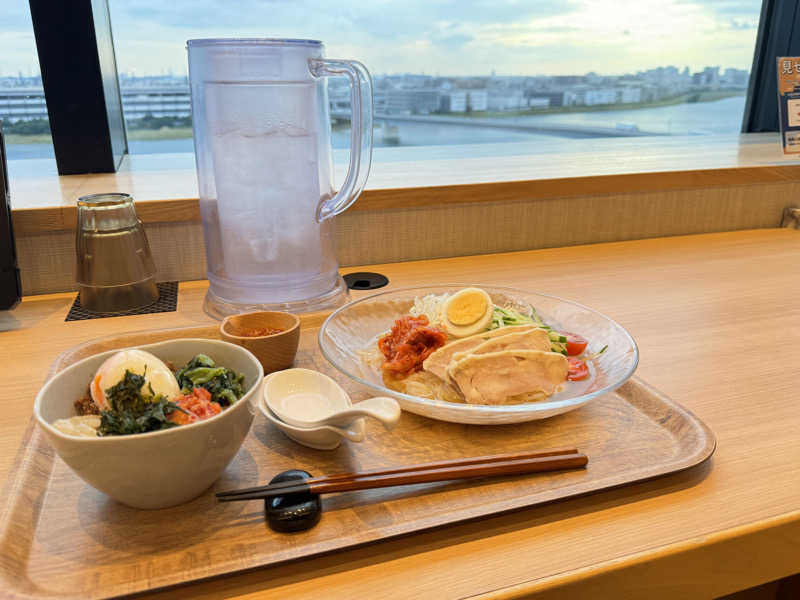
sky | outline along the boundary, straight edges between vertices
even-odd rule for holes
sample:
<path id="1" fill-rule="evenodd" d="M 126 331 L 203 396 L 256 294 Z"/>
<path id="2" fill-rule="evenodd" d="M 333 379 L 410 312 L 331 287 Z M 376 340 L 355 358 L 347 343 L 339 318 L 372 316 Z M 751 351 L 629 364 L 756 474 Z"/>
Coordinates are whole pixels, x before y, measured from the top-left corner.
<path id="1" fill-rule="evenodd" d="M 325 43 L 327 57 L 358 59 L 373 73 L 422 73 L 436 75 L 548 75 L 580 75 L 590 72 L 606 75 L 617 75 L 670 65 L 697 71 L 709 65 L 750 70 L 761 4 L 758 0 L 401 0 L 109 0 L 118 71 L 138 75 L 187 73 L 185 40 L 206 37 L 284 37 L 320 39 Z M 13 0 L 0 9 L 0 76 L 39 73 L 27 1 Z"/>

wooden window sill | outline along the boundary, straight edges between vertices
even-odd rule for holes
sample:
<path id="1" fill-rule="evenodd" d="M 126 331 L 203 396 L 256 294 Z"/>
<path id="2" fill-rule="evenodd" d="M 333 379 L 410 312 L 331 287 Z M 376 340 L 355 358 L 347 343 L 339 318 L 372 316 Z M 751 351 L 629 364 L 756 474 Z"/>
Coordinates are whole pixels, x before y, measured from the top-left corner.
<path id="1" fill-rule="evenodd" d="M 377 149 L 367 188 L 351 211 L 370 211 L 430 207 L 448 204 L 561 198 L 672 191 L 800 181 L 800 158 L 782 155 L 778 133 L 709 136 L 555 140 L 552 146 L 524 143 Z M 103 192 L 128 192 L 135 197 L 140 218 L 146 223 L 199 221 L 200 216 L 193 154 L 128 157 L 119 173 L 64 176 L 40 175 L 50 167 L 47 161 L 19 161 L 11 166 L 12 211 L 16 233 L 21 235 L 74 229 L 76 213 L 75 202 L 80 195 Z M 343 168 L 337 168 L 336 181 L 343 180 Z"/>

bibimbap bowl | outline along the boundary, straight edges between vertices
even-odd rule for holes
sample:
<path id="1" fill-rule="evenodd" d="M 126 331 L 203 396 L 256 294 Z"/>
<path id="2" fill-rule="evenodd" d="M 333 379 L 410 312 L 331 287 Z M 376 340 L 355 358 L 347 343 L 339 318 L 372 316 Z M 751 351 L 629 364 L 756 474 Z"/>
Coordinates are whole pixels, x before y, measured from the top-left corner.
<path id="1" fill-rule="evenodd" d="M 255 412 L 255 403 L 263 378 L 263 368 L 254 355 L 244 348 L 224 341 L 198 338 L 170 340 L 137 347 L 175 365 L 183 365 L 199 352 L 211 356 L 217 363 L 244 375 L 245 394 L 218 415 L 199 422 L 146 433 L 97 437 L 80 437 L 64 434 L 53 426 L 54 421 L 75 415 L 73 402 L 85 394 L 89 382 L 102 363 L 121 349 L 107 351 L 76 362 L 55 375 L 42 388 L 35 399 L 34 414 L 41 428 L 59 456 L 84 481 L 122 503 L 137 508 L 150 509 L 165 508 L 186 502 L 198 496 L 216 481 L 238 451 L 249 431 Z"/>

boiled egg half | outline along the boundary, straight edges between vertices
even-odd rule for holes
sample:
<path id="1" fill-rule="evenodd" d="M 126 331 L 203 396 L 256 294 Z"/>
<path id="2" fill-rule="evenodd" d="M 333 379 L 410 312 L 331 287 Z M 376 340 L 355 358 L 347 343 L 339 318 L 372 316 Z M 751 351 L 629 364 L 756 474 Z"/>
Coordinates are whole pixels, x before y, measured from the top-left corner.
<path id="1" fill-rule="evenodd" d="M 126 370 L 136 374 L 145 376 L 145 382 L 142 387 L 144 396 L 150 396 L 150 386 L 155 395 L 163 395 L 170 400 L 179 395 L 180 391 L 177 380 L 166 364 L 157 357 L 145 351 L 133 349 L 116 353 L 103 362 L 96 373 L 90 384 L 90 395 L 97 406 L 102 410 L 110 409 L 106 396 L 105 391 L 124 379 Z"/>
<path id="2" fill-rule="evenodd" d="M 447 299 L 443 307 L 444 319 L 444 325 L 447 332 L 454 337 L 461 338 L 488 330 L 492 318 L 493 304 L 488 293 L 480 288 L 471 287 L 460 290 Z"/>

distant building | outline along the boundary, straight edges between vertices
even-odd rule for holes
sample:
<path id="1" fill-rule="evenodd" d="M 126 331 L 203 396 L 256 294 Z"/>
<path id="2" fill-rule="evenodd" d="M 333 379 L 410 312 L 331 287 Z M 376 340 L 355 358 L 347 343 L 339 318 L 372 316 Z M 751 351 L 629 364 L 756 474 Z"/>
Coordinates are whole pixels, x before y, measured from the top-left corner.
<path id="1" fill-rule="evenodd" d="M 625 104 L 632 103 L 638 103 L 642 101 L 642 87 L 623 87 L 617 89 L 617 98 L 616 102 Z"/>
<path id="2" fill-rule="evenodd" d="M 453 91 L 450 91 L 441 95 L 440 106 L 440 111 L 446 113 L 464 113 L 467 109 L 467 92 L 463 90 L 457 90 Z"/>
<path id="3" fill-rule="evenodd" d="M 124 115 L 128 119 L 136 119 L 148 115 L 158 117 L 188 117 L 191 113 L 191 100 L 188 86 L 182 87 L 164 87 L 122 88 L 121 92 Z M 0 119 L 8 121 L 23 121 L 37 119 L 47 119 L 48 115 L 43 88 L 14 88 L 10 89 L 0 88 Z"/>
<path id="4" fill-rule="evenodd" d="M 182 87 L 171 87 L 144 87 L 122 88 L 121 93 L 124 114 L 127 119 L 135 119 L 149 115 L 155 117 L 186 117 L 191 115 L 191 98 L 188 86 Z"/>
<path id="5" fill-rule="evenodd" d="M 620 104 L 637 103 L 642 101 L 642 88 L 630 86 L 594 88 L 586 85 L 575 86 L 564 91 L 563 98 L 563 104 L 566 106 L 591 106 L 615 104 Z"/>
<path id="6" fill-rule="evenodd" d="M 719 67 L 706 67 L 702 72 L 694 73 L 693 76 L 693 84 L 699 87 L 709 87 L 713 89 L 716 89 L 720 87 L 720 80 Z"/>
<path id="7" fill-rule="evenodd" d="M 11 122 L 20 121 L 27 121 L 37 119 L 47 119 L 48 115 L 43 90 L 38 88 L 13 87 L 15 88 L 0 88 L 0 119 Z"/>
<path id="8" fill-rule="evenodd" d="M 564 99 L 564 91 L 545 91 L 537 90 L 529 93 L 528 98 L 528 105 L 533 108 L 550 107 L 559 107 L 563 105 Z"/>
<path id="9" fill-rule="evenodd" d="M 587 106 L 614 104 L 617 100 L 617 90 L 613 88 L 600 88 L 598 89 L 590 89 L 585 91 L 584 99 Z"/>
<path id="10" fill-rule="evenodd" d="M 440 92 L 436 90 L 416 89 L 404 90 L 392 90 L 386 94 L 386 114 L 429 114 L 438 110 L 440 105 Z"/>
<path id="11" fill-rule="evenodd" d="M 528 102 L 522 90 L 518 89 L 496 88 L 488 91 L 487 104 L 488 110 L 501 112 L 506 111 L 520 110 L 528 107 Z"/>
<path id="12" fill-rule="evenodd" d="M 564 106 L 588 106 L 614 104 L 617 100 L 617 91 L 613 88 L 592 88 L 586 85 L 581 85 L 570 88 L 564 91 Z"/>
<path id="13" fill-rule="evenodd" d="M 472 112 L 484 111 L 488 110 L 488 93 L 486 89 L 480 90 L 473 89 L 468 91 L 468 110 Z"/>
<path id="14" fill-rule="evenodd" d="M 748 86 L 749 78 L 749 71 L 740 69 L 726 68 L 720 79 L 721 85 L 725 87 L 738 88 L 745 88 Z"/>
<path id="15" fill-rule="evenodd" d="M 413 114 L 424 115 L 436 112 L 458 114 L 491 110 L 497 112 L 570 106 L 587 106 L 646 103 L 683 95 L 699 89 L 747 90 L 749 75 L 748 70 L 728 68 L 721 73 L 719 67 L 707 67 L 696 73 L 690 73 L 688 67 L 666 66 L 618 76 L 606 76 L 591 72 L 584 75 L 542 76 L 484 76 L 454 77 L 417 74 L 377 75 L 373 76 L 373 107 L 376 114 Z M 188 117 L 191 113 L 191 96 L 187 77 L 170 75 L 138 76 L 120 73 L 120 87 L 125 119 L 139 119 L 148 115 L 156 117 Z M 39 75 L 25 77 L 21 75 L 0 77 L 0 118 L 7 122 L 47 119 L 47 109 Z M 327 83 L 331 117 L 335 121 L 346 121 L 351 118 L 350 87 L 346 78 L 331 78 Z"/>
<path id="16" fill-rule="evenodd" d="M 329 86 L 329 103 L 332 120 L 335 121 L 345 116 L 349 119 L 351 111 L 351 101 L 349 87 L 337 87 Z M 383 112 L 378 110 L 377 101 L 377 95 L 374 95 L 374 110 L 377 112 Z"/>

